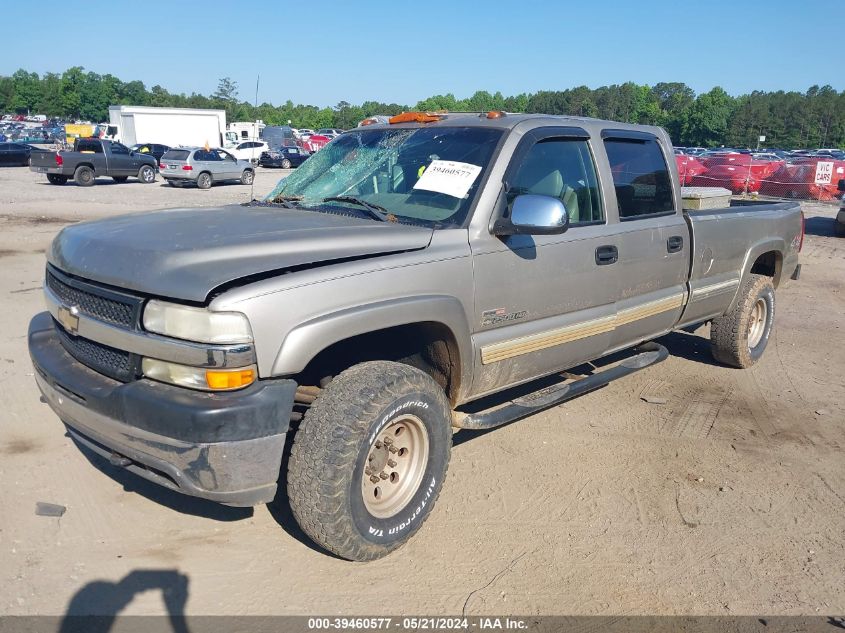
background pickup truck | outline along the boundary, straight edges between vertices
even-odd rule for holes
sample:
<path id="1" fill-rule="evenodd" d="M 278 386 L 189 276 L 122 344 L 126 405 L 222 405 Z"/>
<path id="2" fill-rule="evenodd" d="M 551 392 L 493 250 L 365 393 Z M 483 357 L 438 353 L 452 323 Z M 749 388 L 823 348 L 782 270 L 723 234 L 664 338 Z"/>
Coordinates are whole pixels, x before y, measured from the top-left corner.
<path id="1" fill-rule="evenodd" d="M 453 429 L 490 429 L 559 403 L 665 359 L 668 350 L 653 340 L 675 329 L 709 322 L 713 354 L 727 366 L 749 367 L 763 355 L 773 326 L 776 288 L 798 275 L 804 218 L 797 204 L 764 204 L 684 213 L 671 143 L 663 129 L 587 119 L 491 112 L 478 115 L 408 113 L 342 134 L 279 184 L 266 203 L 139 214 L 70 226 L 58 235 L 50 248 L 44 287 L 48 309 L 30 324 L 29 345 L 39 389 L 78 443 L 141 476 L 177 491 L 233 505 L 252 505 L 273 500 L 280 477 L 293 513 L 307 535 L 337 555 L 356 560 L 378 559 L 407 541 L 431 512 L 446 476 Z M 575 380 L 564 370 L 601 358 Z"/>
<path id="2" fill-rule="evenodd" d="M 92 186 L 98 176 L 111 176 L 115 182 L 124 182 L 130 177 L 136 177 L 143 183 L 149 184 L 155 181 L 158 165 L 155 157 L 133 151 L 118 142 L 98 139 L 76 139 L 73 152 L 41 152 L 32 154 L 30 168 L 34 172 L 46 174 L 50 183 L 64 185 L 71 177 L 79 186 Z"/>

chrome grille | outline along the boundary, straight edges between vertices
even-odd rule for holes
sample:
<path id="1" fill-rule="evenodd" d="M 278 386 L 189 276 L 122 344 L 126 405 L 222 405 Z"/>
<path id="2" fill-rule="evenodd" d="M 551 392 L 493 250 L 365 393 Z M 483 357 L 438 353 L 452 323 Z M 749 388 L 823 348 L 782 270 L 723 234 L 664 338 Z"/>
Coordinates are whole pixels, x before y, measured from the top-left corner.
<path id="1" fill-rule="evenodd" d="M 65 306 L 76 306 L 80 312 L 99 320 L 115 325 L 127 328 L 134 328 L 137 311 L 140 305 L 140 300 L 128 296 L 124 298 L 118 294 L 104 289 L 92 291 L 87 289 L 90 285 L 68 280 L 60 279 L 58 275 L 48 268 L 46 278 L 46 283 L 48 287 L 59 299 Z"/>
<path id="2" fill-rule="evenodd" d="M 62 345 L 66 351 L 83 364 L 98 372 L 115 379 L 124 382 L 134 379 L 137 375 L 137 357 L 127 352 L 120 350 L 81 337 L 69 335 L 59 324 L 54 323 Z"/>

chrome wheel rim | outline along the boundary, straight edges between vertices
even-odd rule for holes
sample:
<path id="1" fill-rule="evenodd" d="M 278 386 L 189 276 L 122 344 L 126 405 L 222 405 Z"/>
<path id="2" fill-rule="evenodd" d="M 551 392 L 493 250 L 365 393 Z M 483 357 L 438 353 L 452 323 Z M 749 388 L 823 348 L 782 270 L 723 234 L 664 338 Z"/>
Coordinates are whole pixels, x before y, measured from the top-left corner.
<path id="1" fill-rule="evenodd" d="M 749 350 L 755 348 L 760 342 L 764 334 L 768 312 L 768 307 L 765 299 L 759 298 L 752 309 L 749 322 L 748 339 Z"/>
<path id="2" fill-rule="evenodd" d="M 406 414 L 391 421 L 378 435 L 368 449 L 361 484 L 363 499 L 367 511 L 375 517 L 384 519 L 394 516 L 408 504 L 417 492 L 424 476 L 429 454 L 429 437 L 423 422 L 416 416 Z"/>

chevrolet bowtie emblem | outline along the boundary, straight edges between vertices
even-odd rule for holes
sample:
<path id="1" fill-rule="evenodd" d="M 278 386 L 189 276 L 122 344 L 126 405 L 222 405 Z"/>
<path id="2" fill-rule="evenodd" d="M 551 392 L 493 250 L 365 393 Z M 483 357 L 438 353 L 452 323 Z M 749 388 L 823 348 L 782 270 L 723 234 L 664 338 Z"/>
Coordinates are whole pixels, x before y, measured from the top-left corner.
<path id="1" fill-rule="evenodd" d="M 58 320 L 67 332 L 74 335 L 78 332 L 79 318 L 78 314 L 79 314 L 78 308 L 75 306 L 68 308 L 64 306 L 60 306 L 58 309 Z"/>

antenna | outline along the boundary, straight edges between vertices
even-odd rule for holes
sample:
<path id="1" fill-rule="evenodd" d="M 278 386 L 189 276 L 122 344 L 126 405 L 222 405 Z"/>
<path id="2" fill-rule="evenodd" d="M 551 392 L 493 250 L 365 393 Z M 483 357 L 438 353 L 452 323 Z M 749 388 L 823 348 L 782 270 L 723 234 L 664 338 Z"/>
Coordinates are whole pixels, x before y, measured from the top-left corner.
<path id="1" fill-rule="evenodd" d="M 251 150 L 251 163 L 253 163 L 253 178 L 251 183 L 250 196 L 250 201 L 254 200 L 254 185 L 256 170 L 254 160 L 255 147 L 253 143 Z M 256 85 L 254 105 L 254 115 L 256 115 L 257 111 L 258 94 L 259 90 L 260 76 L 260 72 L 257 76 Z M 258 125 L 257 123 L 258 119 L 254 116 L 255 121 L 253 124 L 253 130 L 257 132 Z"/>

